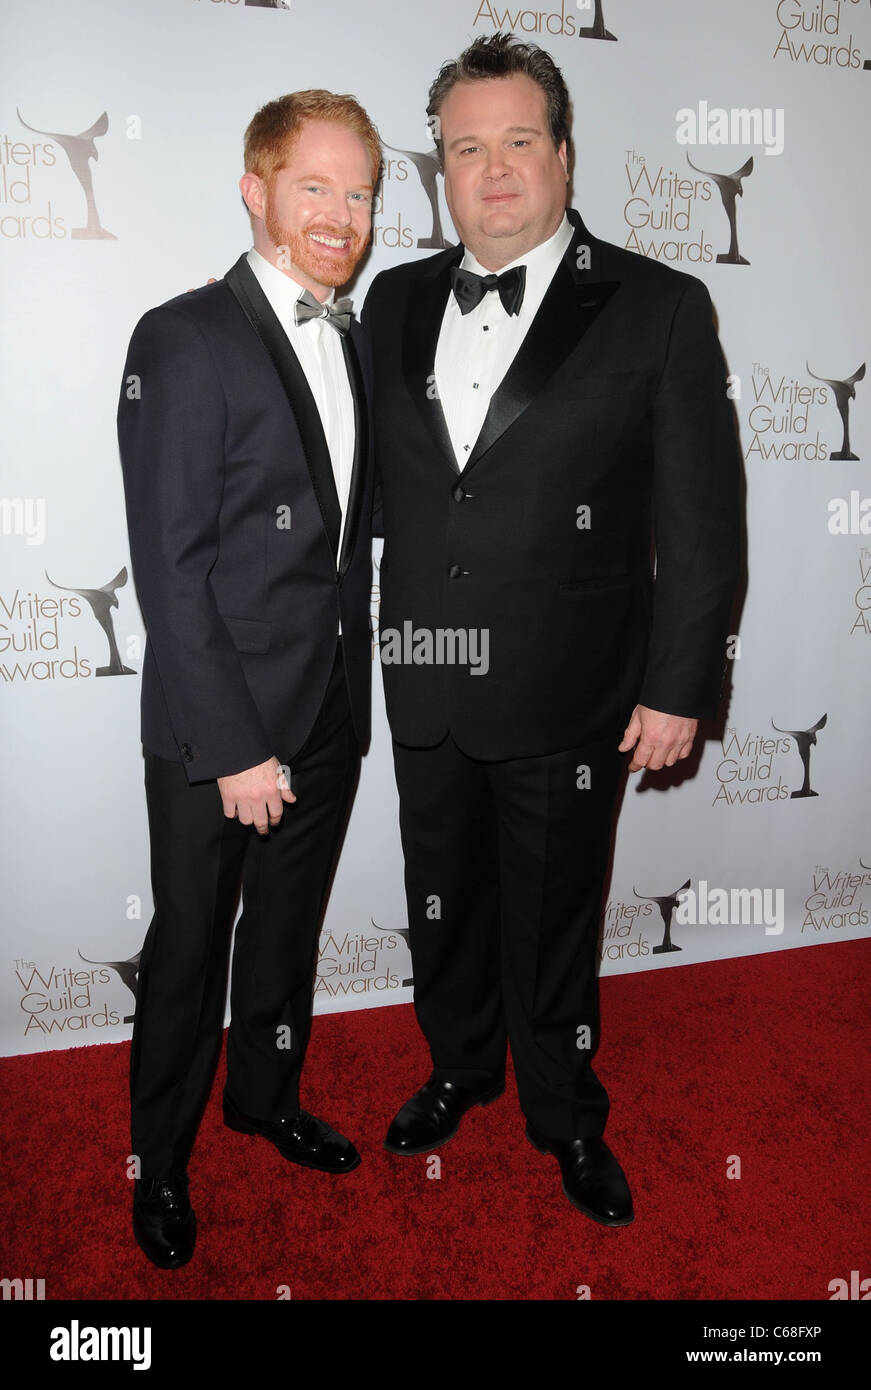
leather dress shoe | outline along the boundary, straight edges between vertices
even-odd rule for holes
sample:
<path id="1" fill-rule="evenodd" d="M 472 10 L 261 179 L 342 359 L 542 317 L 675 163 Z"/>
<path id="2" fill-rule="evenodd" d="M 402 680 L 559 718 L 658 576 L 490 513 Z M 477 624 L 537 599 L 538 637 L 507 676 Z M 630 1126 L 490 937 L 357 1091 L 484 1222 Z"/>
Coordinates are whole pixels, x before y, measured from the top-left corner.
<path id="1" fill-rule="evenodd" d="M 197 1227 L 196 1218 L 188 1198 L 188 1180 L 186 1174 L 173 1174 L 166 1177 L 136 1180 L 134 1187 L 133 1212 L 133 1229 L 136 1240 L 150 1260 L 159 1267 L 169 1269 L 178 1267 L 188 1262 L 193 1254 Z"/>
<path id="2" fill-rule="evenodd" d="M 361 1158 L 354 1145 L 324 1122 L 302 1110 L 297 1116 L 273 1122 L 260 1121 L 245 1114 L 225 1098 L 223 1102 L 224 1123 L 230 1128 L 244 1134 L 262 1135 L 273 1143 L 284 1158 L 303 1166 L 334 1174 L 342 1174 L 352 1171 L 360 1164 Z"/>
<path id="3" fill-rule="evenodd" d="M 579 1138 L 572 1140 L 547 1139 L 527 1123 L 526 1136 L 538 1151 L 556 1156 L 562 1175 L 562 1189 L 571 1204 L 595 1221 L 610 1227 L 626 1226 L 635 1220 L 630 1190 L 622 1168 L 602 1137 Z"/>
<path id="4" fill-rule="evenodd" d="M 455 1136 L 464 1113 L 474 1105 L 486 1106 L 504 1092 L 504 1078 L 492 1080 L 472 1090 L 432 1076 L 421 1089 L 401 1108 L 390 1125 L 384 1144 L 388 1151 L 403 1155 L 413 1155 L 428 1152 Z"/>

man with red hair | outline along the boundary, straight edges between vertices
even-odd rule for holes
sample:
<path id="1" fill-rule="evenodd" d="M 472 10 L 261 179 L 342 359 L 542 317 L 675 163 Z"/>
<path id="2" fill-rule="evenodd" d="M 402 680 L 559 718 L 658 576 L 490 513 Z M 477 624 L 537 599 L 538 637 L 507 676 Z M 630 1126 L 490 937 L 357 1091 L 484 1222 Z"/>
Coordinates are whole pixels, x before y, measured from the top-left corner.
<path id="1" fill-rule="evenodd" d="M 240 189 L 250 213 L 254 245 L 221 280 L 153 309 L 136 325 L 125 366 L 118 416 L 132 562 L 148 638 L 142 685 L 142 730 L 155 912 L 142 951 L 131 1060 L 132 1148 L 138 1167 L 133 1210 L 134 1235 L 149 1258 L 164 1269 L 183 1265 L 193 1254 L 196 1222 L 188 1196 L 187 1165 L 220 1050 L 229 944 L 240 882 L 243 908 L 233 954 L 224 1119 L 231 1129 L 267 1138 L 292 1162 L 335 1174 L 349 1173 L 361 1160 L 351 1141 L 299 1107 L 299 1079 L 310 1028 L 312 982 L 322 910 L 369 726 L 372 471 L 368 348 L 347 300 L 334 300 L 370 243 L 373 194 L 382 157 L 377 132 L 355 99 L 318 90 L 294 93 L 262 107 L 248 127 Z"/>

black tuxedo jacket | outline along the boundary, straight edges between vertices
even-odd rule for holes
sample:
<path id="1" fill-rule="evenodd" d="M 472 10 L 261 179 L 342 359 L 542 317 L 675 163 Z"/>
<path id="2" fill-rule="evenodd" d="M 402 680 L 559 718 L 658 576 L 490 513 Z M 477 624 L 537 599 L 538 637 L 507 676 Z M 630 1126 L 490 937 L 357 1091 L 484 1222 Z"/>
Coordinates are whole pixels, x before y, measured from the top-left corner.
<path id="1" fill-rule="evenodd" d="M 121 389 L 118 426 L 133 570 L 148 637 L 142 680 L 142 741 L 155 755 L 182 761 L 191 783 L 239 772 L 270 757 L 296 753 L 314 725 L 332 670 L 339 617 L 355 732 L 363 744 L 369 737 L 371 654 L 369 607 L 371 584 L 370 514 L 372 505 L 371 360 L 365 336 L 356 323 L 342 341 L 354 399 L 356 444 L 342 550 L 338 555 L 340 511 L 326 439 L 304 372 L 244 255 L 221 281 L 180 296 L 144 315 L 132 335 Z"/>
<path id="2" fill-rule="evenodd" d="M 702 281 L 593 237 L 572 209 L 573 239 L 511 367 L 493 397 L 480 435 L 465 469 L 459 474 L 434 382 L 435 347 L 450 286 L 449 271 L 463 256 L 463 246 L 379 274 L 368 293 L 362 319 L 373 344 L 377 457 L 382 491 L 384 550 L 380 573 L 382 642 L 386 631 L 488 630 L 489 670 L 474 675 L 468 665 L 383 664 L 387 708 L 394 739 L 410 746 L 434 746 L 449 731 L 467 754 L 490 760 L 543 754 L 621 733 L 635 703 L 686 717 L 713 717 L 725 677 L 725 642 L 739 562 L 739 453 L 709 294 Z"/>

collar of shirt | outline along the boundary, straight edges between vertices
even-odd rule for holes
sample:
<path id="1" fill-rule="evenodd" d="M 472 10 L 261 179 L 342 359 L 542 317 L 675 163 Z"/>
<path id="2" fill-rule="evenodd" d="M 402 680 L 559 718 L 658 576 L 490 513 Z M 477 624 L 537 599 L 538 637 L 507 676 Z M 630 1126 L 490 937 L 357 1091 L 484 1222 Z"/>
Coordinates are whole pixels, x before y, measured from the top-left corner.
<path id="1" fill-rule="evenodd" d="M 524 298 L 518 318 L 525 319 L 534 316 L 559 264 L 572 240 L 573 228 L 565 215 L 553 236 L 499 269 L 498 274 L 519 265 L 526 265 L 526 276 Z M 483 266 L 467 248 L 460 264 L 462 268 L 483 276 L 493 273 Z M 459 314 L 459 307 L 451 294 L 451 301 Z"/>
<path id="2" fill-rule="evenodd" d="M 321 327 L 322 320 L 314 319 L 305 324 L 297 324 L 295 320 L 295 305 L 305 291 L 305 287 L 275 266 L 253 247 L 247 254 L 248 264 L 258 280 L 270 304 L 287 332 L 292 335 L 315 325 Z M 324 303 L 331 304 L 336 296 L 332 288 Z"/>

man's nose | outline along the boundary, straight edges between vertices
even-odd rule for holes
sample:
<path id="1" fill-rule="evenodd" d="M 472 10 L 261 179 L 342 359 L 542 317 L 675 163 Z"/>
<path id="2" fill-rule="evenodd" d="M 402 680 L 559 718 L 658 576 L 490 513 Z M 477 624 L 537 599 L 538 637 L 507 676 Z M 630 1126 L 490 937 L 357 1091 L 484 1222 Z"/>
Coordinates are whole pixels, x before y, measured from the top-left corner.
<path id="1" fill-rule="evenodd" d="M 505 151 L 498 149 L 488 151 L 485 161 L 484 176 L 488 178 L 501 178 L 510 172 L 510 163 Z"/>
<path id="2" fill-rule="evenodd" d="M 326 211 L 331 224 L 340 227 L 348 226 L 351 221 L 351 210 L 347 198 L 336 190 L 330 196 Z"/>

